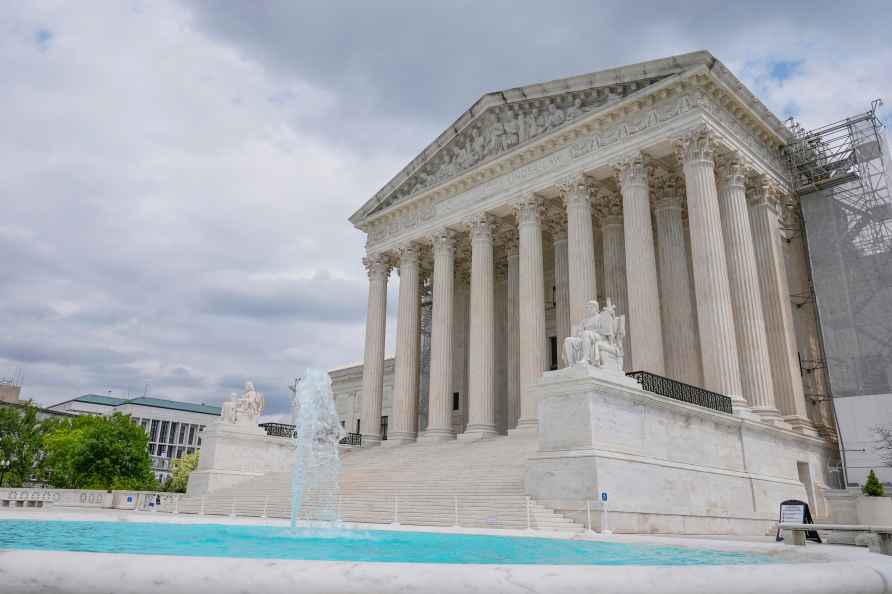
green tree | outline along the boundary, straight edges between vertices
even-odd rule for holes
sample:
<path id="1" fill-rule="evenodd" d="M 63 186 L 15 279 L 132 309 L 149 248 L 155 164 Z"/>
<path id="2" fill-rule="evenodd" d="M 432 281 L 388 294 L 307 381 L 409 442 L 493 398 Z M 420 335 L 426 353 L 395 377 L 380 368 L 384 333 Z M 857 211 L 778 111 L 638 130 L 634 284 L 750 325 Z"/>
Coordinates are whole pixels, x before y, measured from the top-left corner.
<path id="1" fill-rule="evenodd" d="M 23 408 L 12 406 L 0 406 L 0 486 L 19 487 L 36 472 L 41 461 L 41 446 L 44 426 L 38 419 L 36 407 L 29 403 Z"/>
<path id="2" fill-rule="evenodd" d="M 868 496 L 876 496 L 880 497 L 884 495 L 884 486 L 880 483 L 873 470 L 870 470 L 866 483 L 862 486 L 862 492 Z"/>
<path id="3" fill-rule="evenodd" d="M 52 486 L 61 488 L 102 489 L 157 489 L 148 452 L 148 441 L 144 431 L 127 416 L 116 413 L 109 417 L 93 416 L 82 416 L 62 420 L 53 424 L 44 437 L 45 460 L 44 467 L 47 480 Z"/>
<path id="4" fill-rule="evenodd" d="M 169 481 L 165 482 L 165 491 L 185 493 L 189 476 L 193 470 L 197 468 L 199 460 L 199 452 L 193 453 L 184 455 L 180 458 L 173 461 L 172 468 L 172 475 Z"/>

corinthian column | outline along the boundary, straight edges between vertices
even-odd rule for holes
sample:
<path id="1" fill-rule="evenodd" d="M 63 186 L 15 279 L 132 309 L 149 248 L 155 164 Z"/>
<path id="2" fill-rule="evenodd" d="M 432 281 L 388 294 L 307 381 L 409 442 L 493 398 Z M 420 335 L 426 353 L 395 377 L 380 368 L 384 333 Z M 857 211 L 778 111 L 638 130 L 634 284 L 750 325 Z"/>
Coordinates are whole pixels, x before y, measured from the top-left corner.
<path id="1" fill-rule="evenodd" d="M 565 213 L 561 212 L 555 215 L 550 222 L 550 228 L 553 244 L 554 266 L 555 304 L 555 324 L 557 344 L 560 352 L 564 341 L 571 333 L 571 315 L 568 262 L 568 237 Z"/>
<path id="2" fill-rule="evenodd" d="M 632 351 L 632 368 L 662 375 L 665 369 L 662 336 L 662 328 L 654 242 L 646 165 L 641 156 L 624 161 L 618 168 L 618 180 L 622 191 L 625 246 L 626 270 L 635 272 L 627 276 L 628 294 L 628 320 Z"/>
<path id="3" fill-rule="evenodd" d="M 434 267 L 433 271 L 431 349 L 428 425 L 422 439 L 426 441 L 442 441 L 454 438 L 451 424 L 451 404 L 453 333 L 453 302 L 455 255 L 455 240 L 453 231 L 443 229 L 433 237 Z"/>
<path id="4" fill-rule="evenodd" d="M 751 206 L 750 212 L 766 330 L 772 377 L 776 403 L 785 420 L 796 430 L 807 433 L 814 432 L 813 426 L 808 419 L 800 373 L 789 295 L 789 291 L 778 221 L 778 206 L 776 197 L 767 184 L 763 184 L 750 194 Z"/>
<path id="5" fill-rule="evenodd" d="M 512 430 L 516 427 L 520 412 L 519 355 L 519 265 L 517 231 L 514 227 L 509 233 L 505 243 L 506 247 L 507 266 L 506 273 L 506 343 L 505 347 L 507 351 L 507 428 Z"/>
<path id="6" fill-rule="evenodd" d="M 469 224 L 472 252 L 469 359 L 469 421 L 464 436 L 480 438 L 496 435 L 494 381 L 495 366 L 494 353 L 494 330 L 495 326 L 494 303 L 493 221 L 490 215 L 480 214 Z"/>
<path id="7" fill-rule="evenodd" d="M 369 279 L 369 289 L 363 372 L 361 422 L 362 443 L 363 447 L 379 445 L 381 441 L 380 433 L 383 392 L 384 357 L 386 322 L 387 284 L 391 266 L 389 259 L 386 255 L 373 255 L 364 260 Z"/>
<path id="8" fill-rule="evenodd" d="M 626 315 L 626 335 L 624 341 L 624 363 L 625 371 L 631 370 L 632 359 L 631 354 L 632 350 L 628 328 L 628 299 L 627 295 L 625 245 L 623 223 L 623 218 L 619 201 L 616 197 L 609 197 L 606 203 L 605 214 L 602 220 L 602 235 L 605 285 L 604 297 L 616 304 L 618 315 Z"/>
<path id="9" fill-rule="evenodd" d="M 676 154 L 683 165 L 686 188 L 697 311 L 705 388 L 730 396 L 737 408 L 746 407 L 746 402 L 742 397 L 733 316 L 714 169 L 714 141 L 708 134 L 699 131 L 679 141 Z"/>
<path id="10" fill-rule="evenodd" d="M 665 187 L 655 206 L 655 214 L 658 248 L 664 347 L 667 375 L 671 378 L 693 385 L 701 385 L 702 379 L 696 333 L 696 325 L 684 228 L 682 220 L 682 203 L 678 188 L 673 184 Z"/>
<path id="11" fill-rule="evenodd" d="M 392 410 L 386 445 L 397 445 L 415 441 L 417 433 L 418 377 L 420 305 L 419 282 L 419 265 L 417 248 L 410 244 L 399 249 L 399 266 L 400 282 L 398 312 L 396 350 L 394 368 L 394 386 Z"/>
<path id="12" fill-rule="evenodd" d="M 750 406 L 767 421 L 773 422 L 780 419 L 775 407 L 766 334 L 753 241 L 745 194 L 745 171 L 740 161 L 730 160 L 719 172 L 719 202 L 728 272 L 729 284 L 738 350 L 742 394 Z"/>
<path id="13" fill-rule="evenodd" d="M 597 298 L 597 285 L 594 254 L 592 216 L 591 189 L 585 177 L 581 176 L 562 187 L 566 213 L 567 258 L 569 277 L 569 320 L 570 326 L 579 322 L 585 317 L 587 303 Z M 562 339 L 559 343 L 559 349 L 562 349 Z"/>
<path id="14" fill-rule="evenodd" d="M 530 386 L 540 377 L 547 368 L 546 338 L 545 329 L 544 277 L 542 239 L 541 200 L 530 193 L 514 205 L 518 222 L 519 242 L 519 308 L 521 313 L 519 328 L 519 370 L 521 397 L 521 408 L 517 429 L 537 429 L 538 425 L 537 403 L 532 396 Z"/>

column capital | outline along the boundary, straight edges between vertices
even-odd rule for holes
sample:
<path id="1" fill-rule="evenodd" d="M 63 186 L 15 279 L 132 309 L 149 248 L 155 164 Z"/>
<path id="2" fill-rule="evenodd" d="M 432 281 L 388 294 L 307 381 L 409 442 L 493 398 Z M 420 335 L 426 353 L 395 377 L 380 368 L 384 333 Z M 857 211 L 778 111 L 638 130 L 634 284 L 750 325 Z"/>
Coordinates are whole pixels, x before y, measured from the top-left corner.
<path id="1" fill-rule="evenodd" d="M 754 207 L 765 207 L 775 212 L 779 210 L 780 192 L 776 185 L 772 183 L 764 177 L 758 177 L 752 185 L 746 188 L 746 197 L 749 204 Z"/>
<path id="2" fill-rule="evenodd" d="M 416 265 L 419 263 L 420 255 L 420 247 L 415 241 L 410 241 L 399 245 L 396 249 L 399 261 L 399 267 L 401 268 L 405 265 Z"/>
<path id="3" fill-rule="evenodd" d="M 456 232 L 447 228 L 443 228 L 436 231 L 432 234 L 431 239 L 433 246 L 433 251 L 435 256 L 445 254 L 454 255 L 456 243 Z"/>
<path id="4" fill-rule="evenodd" d="M 541 225 L 543 202 L 542 198 L 533 193 L 529 193 L 523 195 L 512 204 L 518 225 L 532 224 Z"/>
<path id="5" fill-rule="evenodd" d="M 647 156 L 642 153 L 637 153 L 623 158 L 613 164 L 616 177 L 617 185 L 621 189 L 628 186 L 639 185 L 647 186 L 649 169 Z"/>
<path id="6" fill-rule="evenodd" d="M 496 223 L 495 217 L 492 214 L 485 213 L 479 213 L 474 216 L 465 223 L 469 232 L 471 242 L 484 241 L 491 243 L 493 239 L 493 234 Z"/>
<path id="7" fill-rule="evenodd" d="M 655 195 L 654 208 L 655 212 L 669 209 L 676 210 L 682 210 L 684 206 L 683 193 L 681 189 L 684 183 L 674 178 L 666 178 L 655 186 L 654 197 Z"/>
<path id="8" fill-rule="evenodd" d="M 590 204 L 594 189 L 593 180 L 582 172 L 578 172 L 559 181 L 557 187 L 565 208 L 569 206 L 578 205 Z"/>
<path id="9" fill-rule="evenodd" d="M 363 264 L 366 269 L 369 279 L 373 280 L 381 278 L 386 278 L 390 273 L 392 269 L 392 259 L 389 253 L 378 253 L 376 254 L 370 254 L 363 258 Z"/>
<path id="10" fill-rule="evenodd" d="M 707 164 L 714 167 L 715 161 L 715 154 L 717 146 L 717 139 L 714 133 L 705 127 L 699 127 L 673 139 L 675 154 L 679 162 L 686 166 L 692 164 Z"/>
<path id="11" fill-rule="evenodd" d="M 736 153 L 732 153 L 720 161 L 716 172 L 717 184 L 720 190 L 728 188 L 744 189 L 746 182 L 747 166 L 744 160 Z"/>

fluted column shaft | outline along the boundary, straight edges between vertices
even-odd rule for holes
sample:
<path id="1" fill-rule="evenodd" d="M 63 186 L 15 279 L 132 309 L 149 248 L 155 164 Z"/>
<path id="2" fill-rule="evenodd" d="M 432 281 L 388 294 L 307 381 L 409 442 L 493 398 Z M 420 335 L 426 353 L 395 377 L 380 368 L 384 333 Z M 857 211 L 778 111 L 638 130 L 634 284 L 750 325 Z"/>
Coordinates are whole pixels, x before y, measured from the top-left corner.
<path id="1" fill-rule="evenodd" d="M 527 196 L 516 205 L 519 239 L 519 309 L 521 313 L 519 329 L 519 371 L 521 395 L 521 409 L 517 429 L 536 429 L 538 425 L 538 404 L 531 394 L 530 387 L 543 373 L 547 368 L 545 321 L 544 278 L 542 240 L 541 201 L 533 196 Z"/>
<path id="2" fill-rule="evenodd" d="M 558 347 L 561 352 L 564 341 L 571 333 L 571 314 L 568 261 L 568 238 L 566 230 L 555 226 L 552 231 L 554 262 L 555 308 L 555 330 Z"/>
<path id="3" fill-rule="evenodd" d="M 632 350 L 632 368 L 661 375 L 665 372 L 658 279 L 647 175 L 647 168 L 642 159 L 636 157 L 620 166 L 618 174 L 623 200 L 626 270 L 635 272 L 627 276 L 628 321 Z"/>
<path id="4" fill-rule="evenodd" d="M 515 428 L 520 414 L 519 343 L 519 262 L 516 232 L 512 232 L 506 244 L 507 260 L 506 283 L 506 340 L 507 360 L 507 426 L 509 430 Z"/>
<path id="5" fill-rule="evenodd" d="M 394 445 L 415 441 L 417 433 L 418 380 L 419 362 L 419 325 L 420 321 L 419 268 L 417 249 L 413 246 L 406 246 L 400 250 L 399 272 L 400 276 L 396 348 L 394 368 L 394 387 L 392 409 L 386 445 Z"/>
<path id="6" fill-rule="evenodd" d="M 569 321 L 571 327 L 584 319 L 588 302 L 597 298 L 597 281 L 596 277 L 590 188 L 581 180 L 577 180 L 568 188 L 564 198 L 567 218 L 567 249 L 569 297 Z M 563 341 L 561 340 L 558 348 L 562 348 Z"/>
<path id="7" fill-rule="evenodd" d="M 363 261 L 368 271 L 369 283 L 367 318 L 365 341 L 362 390 L 361 429 L 363 447 L 379 445 L 381 440 L 380 430 L 383 395 L 384 358 L 386 323 L 387 282 L 391 268 L 389 260 L 386 256 L 372 256 Z"/>
<path id="8" fill-rule="evenodd" d="M 469 364 L 469 421 L 464 435 L 479 437 L 496 435 L 494 379 L 495 370 L 494 347 L 495 314 L 494 303 L 493 220 L 486 214 L 474 219 L 470 225 L 471 245 L 472 254 L 471 273 Z"/>
<path id="9" fill-rule="evenodd" d="M 750 213 L 767 337 L 775 402 L 785 420 L 799 431 L 812 431 L 812 424 L 808 421 L 789 299 L 789 291 L 778 219 L 778 205 L 768 187 L 761 187 L 752 192 Z"/>
<path id="10" fill-rule="evenodd" d="M 666 373 L 669 377 L 693 385 L 699 385 L 703 382 L 697 342 L 695 313 L 690 282 L 690 274 L 682 216 L 681 200 L 676 196 L 665 196 L 656 203 L 655 214 L 658 247 L 661 302 Z"/>
<path id="11" fill-rule="evenodd" d="M 624 366 L 626 371 L 631 370 L 632 361 L 631 354 L 632 350 L 628 328 L 628 304 L 626 274 L 625 245 L 622 214 L 617 214 L 618 211 L 608 215 L 603 219 L 602 232 L 605 286 L 605 299 L 610 299 L 616 306 L 617 315 L 626 315 L 626 333 L 624 341 Z"/>
<path id="12" fill-rule="evenodd" d="M 719 171 L 719 203 L 736 335 L 737 341 L 742 394 L 751 407 L 767 420 L 778 419 L 778 413 L 775 406 L 767 341 L 752 234 L 745 193 L 745 173 L 740 163 L 732 161 Z"/>
<path id="13" fill-rule="evenodd" d="M 434 263 L 433 280 L 430 379 L 428 426 L 423 438 L 426 442 L 450 439 L 454 437 L 451 425 L 451 399 L 453 340 L 455 240 L 451 231 L 442 231 L 433 238 Z"/>
<path id="14" fill-rule="evenodd" d="M 700 134 L 686 138 L 679 146 L 679 160 L 683 162 L 689 217 L 692 257 L 704 381 L 706 388 L 731 397 L 737 409 L 746 409 L 746 401 L 742 398 L 738 360 L 738 356 L 724 245 L 714 170 L 713 142 L 710 136 Z"/>

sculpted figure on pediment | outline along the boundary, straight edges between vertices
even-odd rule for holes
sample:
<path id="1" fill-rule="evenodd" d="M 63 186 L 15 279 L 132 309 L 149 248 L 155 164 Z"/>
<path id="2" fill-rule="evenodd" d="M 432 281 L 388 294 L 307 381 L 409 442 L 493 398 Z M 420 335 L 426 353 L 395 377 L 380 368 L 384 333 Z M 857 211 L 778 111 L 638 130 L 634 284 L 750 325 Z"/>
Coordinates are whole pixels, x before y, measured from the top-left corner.
<path id="1" fill-rule="evenodd" d="M 486 158 L 505 152 L 522 143 L 559 128 L 582 117 L 586 113 L 621 99 L 632 86 L 615 85 L 605 90 L 591 89 L 557 97 L 534 99 L 490 108 L 480 119 L 461 132 L 430 162 L 415 172 L 412 179 L 408 180 L 388 198 L 387 205 L 397 202 L 403 198 L 442 182 L 474 166 Z M 622 130 L 617 129 L 614 134 L 621 134 Z"/>

